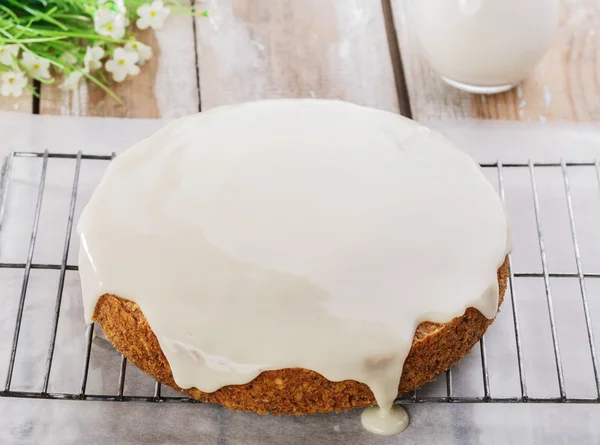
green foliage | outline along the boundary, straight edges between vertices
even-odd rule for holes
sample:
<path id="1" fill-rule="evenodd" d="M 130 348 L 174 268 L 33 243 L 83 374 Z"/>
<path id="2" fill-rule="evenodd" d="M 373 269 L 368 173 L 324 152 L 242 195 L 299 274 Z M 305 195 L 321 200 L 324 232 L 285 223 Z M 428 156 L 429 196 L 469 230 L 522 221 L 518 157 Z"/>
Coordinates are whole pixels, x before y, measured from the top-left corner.
<path id="1" fill-rule="evenodd" d="M 27 51 L 48 61 L 54 67 L 53 71 L 68 75 L 74 71 L 80 71 L 86 77 L 98 85 L 118 100 L 110 88 L 102 71 L 90 73 L 83 69 L 86 49 L 98 45 L 103 47 L 107 56 L 134 37 L 132 32 L 137 15 L 136 9 L 152 0 L 122 0 L 117 3 L 113 0 L 0 0 L 0 47 L 14 43 L 20 47 L 21 53 Z M 94 15 L 100 7 L 125 15 L 130 23 L 125 29 L 123 37 L 118 39 L 98 33 L 94 21 Z M 43 79 L 26 69 L 19 59 L 15 59 L 12 66 L 0 64 L 0 73 L 19 69 L 43 83 L 52 83 L 55 79 Z M 187 0 L 164 0 L 164 4 L 174 12 L 190 14 L 194 13 Z M 118 4 L 125 5 L 125 11 L 118 9 Z"/>

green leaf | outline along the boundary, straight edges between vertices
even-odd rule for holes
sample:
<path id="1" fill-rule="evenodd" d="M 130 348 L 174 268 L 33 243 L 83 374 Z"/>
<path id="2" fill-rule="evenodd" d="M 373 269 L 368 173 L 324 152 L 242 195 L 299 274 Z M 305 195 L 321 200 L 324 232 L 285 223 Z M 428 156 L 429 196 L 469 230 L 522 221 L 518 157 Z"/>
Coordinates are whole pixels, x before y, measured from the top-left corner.
<path id="1" fill-rule="evenodd" d="M 99 0 L 0 0 L 0 45 L 17 44 L 21 50 L 30 52 L 49 61 L 52 65 L 53 74 L 68 73 L 83 69 L 83 61 L 86 47 L 100 44 L 104 47 L 107 57 L 117 48 L 128 42 L 133 36 L 134 23 L 137 18 L 137 10 L 140 6 L 151 2 L 151 0 L 119 0 L 126 8 L 125 13 L 132 24 L 128 29 L 123 39 L 113 39 L 96 33 L 93 17 L 100 6 Z M 207 12 L 196 11 L 191 0 L 164 0 L 165 6 L 171 8 L 172 12 L 196 16 L 206 16 Z M 83 73 L 86 78 L 97 85 L 119 103 L 123 103 L 110 87 L 112 81 L 102 69 L 92 74 Z M 0 72 L 22 68 L 31 78 L 36 77 L 23 66 L 21 60 L 16 60 L 12 67 L 0 66 Z M 78 61 L 73 65 L 66 64 L 60 60 L 64 53 L 72 54 Z M 115 7 L 115 0 L 109 0 L 101 7 Z M 38 79 L 41 83 L 48 84 L 53 83 L 55 79 Z"/>

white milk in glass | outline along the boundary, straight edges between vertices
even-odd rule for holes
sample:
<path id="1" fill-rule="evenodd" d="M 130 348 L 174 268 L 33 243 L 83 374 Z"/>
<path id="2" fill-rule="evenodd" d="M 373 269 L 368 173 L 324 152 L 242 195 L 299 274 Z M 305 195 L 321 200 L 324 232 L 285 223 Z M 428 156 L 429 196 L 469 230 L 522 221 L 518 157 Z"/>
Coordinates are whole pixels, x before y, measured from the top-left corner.
<path id="1" fill-rule="evenodd" d="M 444 81 L 458 88 L 475 93 L 491 94 L 509 90 L 529 75 L 552 45 L 559 24 L 559 0 L 412 0 L 412 19 L 425 56 Z"/>

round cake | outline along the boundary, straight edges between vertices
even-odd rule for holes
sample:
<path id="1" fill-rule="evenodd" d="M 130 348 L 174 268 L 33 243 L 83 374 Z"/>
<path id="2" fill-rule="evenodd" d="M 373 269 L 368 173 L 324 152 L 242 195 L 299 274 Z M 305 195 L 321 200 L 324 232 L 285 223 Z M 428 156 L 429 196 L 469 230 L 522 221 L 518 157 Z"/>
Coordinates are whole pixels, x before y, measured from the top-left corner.
<path id="1" fill-rule="evenodd" d="M 344 410 L 376 404 L 388 411 L 398 394 L 418 388 L 460 360 L 484 334 L 501 304 L 508 276 L 509 229 L 502 203 L 476 163 L 442 136 L 398 115 L 337 101 L 297 100 L 263 101 L 218 108 L 174 122 L 115 158 L 82 214 L 78 227 L 81 243 L 79 264 L 86 320 L 99 322 L 107 337 L 130 362 L 163 383 L 202 401 L 218 403 L 230 409 L 277 414 L 304 414 Z"/>

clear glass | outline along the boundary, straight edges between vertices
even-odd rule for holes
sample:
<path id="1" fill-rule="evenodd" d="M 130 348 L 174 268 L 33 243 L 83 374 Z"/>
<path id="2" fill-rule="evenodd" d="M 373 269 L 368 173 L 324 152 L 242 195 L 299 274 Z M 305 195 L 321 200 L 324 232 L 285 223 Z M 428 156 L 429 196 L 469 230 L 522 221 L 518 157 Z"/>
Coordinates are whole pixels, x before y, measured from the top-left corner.
<path id="1" fill-rule="evenodd" d="M 509 90 L 528 76 L 552 45 L 559 23 L 559 0 L 413 0 L 411 5 L 414 26 L 425 57 L 445 82 L 457 88 L 474 93 L 491 94 Z"/>

